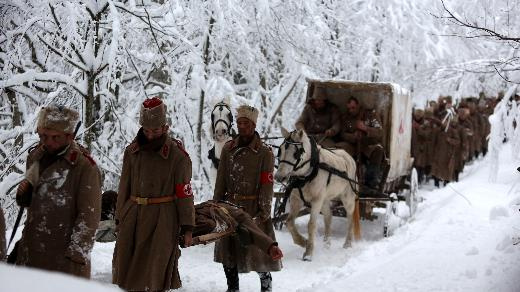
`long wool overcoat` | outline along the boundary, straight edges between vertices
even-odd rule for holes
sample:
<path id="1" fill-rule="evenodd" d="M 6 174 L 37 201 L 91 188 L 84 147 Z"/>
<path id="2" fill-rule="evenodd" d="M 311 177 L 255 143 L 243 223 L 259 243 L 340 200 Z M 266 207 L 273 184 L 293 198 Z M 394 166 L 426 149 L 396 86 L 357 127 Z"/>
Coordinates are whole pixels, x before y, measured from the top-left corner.
<path id="1" fill-rule="evenodd" d="M 262 231 L 276 241 L 271 218 L 271 206 L 273 194 L 273 181 L 274 157 L 270 148 L 261 142 L 259 135 L 255 132 L 255 136 L 248 146 L 239 147 L 238 138 L 231 141 L 226 144 L 221 154 L 221 162 L 218 169 L 213 200 L 227 200 L 243 207 L 246 212 L 253 217 Z M 281 261 L 273 261 L 265 252 L 253 245 L 243 247 L 236 235 L 219 240 L 215 245 L 214 260 L 227 266 L 237 266 L 239 273 L 246 273 L 252 271 L 262 272 L 277 271 L 281 270 Z"/>
<path id="2" fill-rule="evenodd" d="M 180 143 L 167 136 L 164 143 L 158 150 L 144 150 L 138 138 L 125 149 L 123 161 L 123 168 L 120 180 L 116 211 L 117 237 L 113 260 L 113 282 L 126 290 L 154 291 L 180 288 L 181 283 L 178 271 L 178 260 L 180 256 L 180 252 L 178 239 L 181 226 L 194 227 L 194 210 L 193 197 L 190 184 L 191 176 L 191 161 L 189 155 L 185 152 Z M 130 196 L 145 197 L 163 197 L 172 195 L 176 197 L 174 201 L 160 204 L 138 205 L 132 200 Z M 138 135 L 143 135 L 141 130 Z"/>
<path id="3" fill-rule="evenodd" d="M 100 219 L 101 201 L 100 172 L 93 159 L 73 141 L 70 146 L 60 156 L 49 156 L 41 144 L 30 152 L 27 161 L 27 169 L 33 166 L 38 168 L 39 177 L 38 182 L 34 187 L 32 199 L 27 215 L 22 237 L 19 243 L 16 264 L 43 269 L 62 272 L 90 279 L 90 254 L 94 241 L 94 236 Z"/>
<path id="4" fill-rule="evenodd" d="M 439 179 L 447 181 L 453 181 L 455 178 L 458 162 L 460 154 L 461 140 L 459 130 L 454 126 L 449 126 L 446 130 L 446 124 L 445 124 L 438 130 L 435 146 L 435 159 L 432 166 L 432 175 Z"/>

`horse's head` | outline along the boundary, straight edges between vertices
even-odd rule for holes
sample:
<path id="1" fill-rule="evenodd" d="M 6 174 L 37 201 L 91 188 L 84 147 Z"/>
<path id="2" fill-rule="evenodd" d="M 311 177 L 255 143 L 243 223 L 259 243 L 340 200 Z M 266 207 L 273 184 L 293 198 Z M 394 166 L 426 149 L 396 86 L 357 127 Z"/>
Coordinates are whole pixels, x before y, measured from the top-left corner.
<path id="1" fill-rule="evenodd" d="M 212 131 L 213 137 L 215 141 L 221 142 L 225 141 L 231 136 L 233 117 L 230 107 L 227 102 L 221 101 L 215 105 L 211 113 Z"/>
<path id="2" fill-rule="evenodd" d="M 275 179 L 280 182 L 286 181 L 291 175 L 298 175 L 298 171 L 310 160 L 311 148 L 310 140 L 304 130 L 300 129 L 289 133 L 289 132 L 282 127 L 282 134 L 285 138 L 278 151 L 278 168 L 275 175 Z"/>

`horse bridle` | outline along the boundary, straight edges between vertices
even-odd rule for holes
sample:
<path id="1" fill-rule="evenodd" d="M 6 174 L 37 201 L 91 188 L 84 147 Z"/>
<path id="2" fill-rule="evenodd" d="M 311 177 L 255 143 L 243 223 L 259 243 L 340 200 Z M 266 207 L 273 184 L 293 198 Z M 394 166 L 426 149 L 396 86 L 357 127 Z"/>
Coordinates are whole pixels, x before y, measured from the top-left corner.
<path id="1" fill-rule="evenodd" d="M 224 123 L 227 128 L 228 134 L 232 135 L 231 134 L 231 131 L 233 123 L 233 116 L 230 108 L 227 104 L 223 102 L 218 102 L 214 107 L 211 113 L 212 131 L 214 134 L 215 128 L 218 124 L 220 122 Z M 229 122 L 221 118 L 220 118 L 215 121 L 213 113 L 218 109 L 221 113 L 222 112 L 224 107 L 228 109 L 229 113 L 228 113 L 227 117 L 229 120 Z"/>
<path id="2" fill-rule="evenodd" d="M 309 163 L 311 159 L 310 159 L 299 165 L 302 159 L 302 156 L 305 151 L 304 147 L 302 142 L 296 142 L 292 140 L 289 135 L 289 137 L 285 139 L 284 140 L 280 146 L 278 151 L 278 155 L 277 155 L 279 162 L 279 166 L 283 163 L 291 165 L 293 167 L 293 171 L 298 171 L 296 170 L 300 169 L 308 163 Z M 294 152 L 293 157 L 296 161 L 294 163 L 290 161 L 286 160 L 280 160 L 282 146 L 286 151 L 289 147 L 290 146 L 295 146 L 296 148 L 296 152 Z"/>

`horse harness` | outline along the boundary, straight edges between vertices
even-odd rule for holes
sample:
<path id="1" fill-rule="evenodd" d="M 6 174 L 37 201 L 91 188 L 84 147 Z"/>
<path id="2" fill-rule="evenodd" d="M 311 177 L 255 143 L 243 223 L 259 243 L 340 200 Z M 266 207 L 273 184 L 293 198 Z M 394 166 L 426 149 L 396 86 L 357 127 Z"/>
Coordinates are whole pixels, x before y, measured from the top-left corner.
<path id="1" fill-rule="evenodd" d="M 302 189 L 305 185 L 313 180 L 317 175 L 319 170 L 322 169 L 329 173 L 327 184 L 327 186 L 330 182 L 332 174 L 347 180 L 351 187 L 351 189 L 355 191 L 355 187 L 351 183 L 358 184 L 355 180 L 349 178 L 347 173 L 327 164 L 327 163 L 320 162 L 319 155 L 319 150 L 317 146 L 316 141 L 312 138 L 309 139 L 311 144 L 311 158 L 300 165 L 302 155 L 305 151 L 303 147 L 303 143 L 293 141 L 288 137 L 280 146 L 280 150 L 284 146 L 286 150 L 290 145 L 294 145 L 298 150 L 294 153 L 295 163 L 285 160 L 280 160 L 279 164 L 285 163 L 293 166 L 293 170 L 298 170 L 308 163 L 310 164 L 311 171 L 308 175 L 302 176 L 292 176 L 289 178 L 289 182 L 284 194 L 285 199 L 281 209 L 285 211 L 285 206 L 288 197 L 294 188 L 298 189 L 300 198 L 306 207 L 310 207 L 310 203 L 305 200 L 303 194 Z M 278 156 L 279 158 L 281 153 L 279 149 Z"/>

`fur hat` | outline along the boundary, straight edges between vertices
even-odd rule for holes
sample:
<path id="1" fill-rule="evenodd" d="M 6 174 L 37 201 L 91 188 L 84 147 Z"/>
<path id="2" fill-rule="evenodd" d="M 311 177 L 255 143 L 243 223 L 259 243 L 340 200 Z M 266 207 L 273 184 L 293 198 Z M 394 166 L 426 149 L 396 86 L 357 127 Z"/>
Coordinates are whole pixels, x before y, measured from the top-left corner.
<path id="1" fill-rule="evenodd" d="M 415 118 L 420 119 L 424 118 L 425 113 L 423 109 L 415 109 L 414 108 L 413 115 Z"/>
<path id="2" fill-rule="evenodd" d="M 241 105 L 237 110 L 237 120 L 242 117 L 246 118 L 250 120 L 254 123 L 256 124 L 259 112 L 258 109 L 255 108 L 251 106 L 245 105 Z"/>
<path id="3" fill-rule="evenodd" d="M 139 122 L 142 127 L 151 128 L 155 129 L 166 125 L 166 114 L 167 108 L 165 104 L 157 97 L 152 97 L 154 98 L 147 99 L 142 103 L 140 113 L 140 117 Z"/>
<path id="4" fill-rule="evenodd" d="M 76 126 L 79 120 L 79 116 L 78 112 L 72 109 L 63 106 L 53 105 L 49 105 L 41 109 L 38 115 L 37 128 L 54 130 L 72 134 L 74 133 Z"/>

